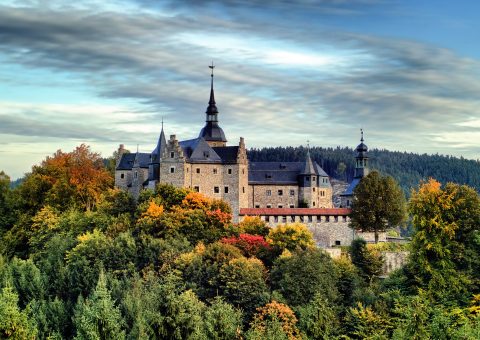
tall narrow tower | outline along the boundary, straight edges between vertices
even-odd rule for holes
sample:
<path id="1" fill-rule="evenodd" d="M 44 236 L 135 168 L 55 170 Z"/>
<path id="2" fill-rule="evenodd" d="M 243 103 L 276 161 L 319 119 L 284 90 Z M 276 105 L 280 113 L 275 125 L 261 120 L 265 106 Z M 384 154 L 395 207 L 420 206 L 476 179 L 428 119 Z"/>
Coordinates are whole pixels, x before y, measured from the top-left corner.
<path id="1" fill-rule="evenodd" d="M 211 69 L 211 87 L 209 104 L 206 111 L 206 125 L 202 129 L 198 137 L 203 137 L 211 147 L 226 146 L 227 141 L 224 133 L 222 129 L 218 124 L 218 111 L 215 100 L 214 96 L 213 79 L 214 76 L 213 71 L 215 67 L 212 61 L 212 65 L 208 67 Z"/>
<path id="2" fill-rule="evenodd" d="M 362 178 L 368 175 L 369 171 L 368 164 L 368 157 L 367 155 L 368 149 L 367 145 L 364 144 L 364 140 L 363 129 L 361 129 L 361 143 L 357 146 L 356 150 L 357 154 L 355 158 L 356 158 L 355 169 L 354 178 Z"/>

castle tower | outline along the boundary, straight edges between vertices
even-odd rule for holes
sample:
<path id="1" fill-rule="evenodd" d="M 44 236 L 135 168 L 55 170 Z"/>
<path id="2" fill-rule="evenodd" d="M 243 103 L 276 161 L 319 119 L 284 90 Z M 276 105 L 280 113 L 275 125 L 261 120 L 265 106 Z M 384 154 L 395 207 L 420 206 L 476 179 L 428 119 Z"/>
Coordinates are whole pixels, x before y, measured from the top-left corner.
<path id="1" fill-rule="evenodd" d="M 206 111 L 206 125 L 202 129 L 198 137 L 203 137 L 208 144 L 212 147 L 226 146 L 227 141 L 224 133 L 222 129 L 218 124 L 218 111 L 215 100 L 214 96 L 213 81 L 213 72 L 214 66 L 212 61 L 212 65 L 208 67 L 211 69 L 211 87 L 209 104 Z"/>
<path id="2" fill-rule="evenodd" d="M 316 182 L 317 178 L 314 165 L 311 158 L 309 149 L 308 147 L 306 158 L 304 163 L 303 168 L 299 175 L 299 206 L 305 205 L 310 208 L 314 208 L 317 207 L 316 196 L 315 191 L 317 186 Z"/>
<path id="3" fill-rule="evenodd" d="M 346 190 L 340 195 L 341 201 L 341 207 L 350 208 L 353 200 L 353 193 L 355 188 L 363 177 L 367 176 L 369 172 L 368 163 L 368 155 L 367 157 L 368 147 L 364 143 L 363 129 L 361 129 L 361 143 L 355 148 L 356 154 L 355 160 L 356 158 L 355 166 L 354 177 L 352 181 Z"/>
<path id="4" fill-rule="evenodd" d="M 158 183 L 160 176 L 160 163 L 161 159 L 166 147 L 166 140 L 163 127 L 163 118 L 162 123 L 161 131 L 156 147 L 152 152 L 150 156 L 150 162 L 148 165 L 148 188 L 155 189 L 155 185 Z"/>
<path id="5" fill-rule="evenodd" d="M 363 129 L 361 129 L 361 143 L 357 146 L 356 150 L 357 154 L 355 158 L 356 158 L 355 169 L 354 178 L 362 178 L 368 175 L 369 171 L 368 164 L 368 157 L 367 155 L 368 149 L 367 145 L 364 144 L 364 140 Z"/>

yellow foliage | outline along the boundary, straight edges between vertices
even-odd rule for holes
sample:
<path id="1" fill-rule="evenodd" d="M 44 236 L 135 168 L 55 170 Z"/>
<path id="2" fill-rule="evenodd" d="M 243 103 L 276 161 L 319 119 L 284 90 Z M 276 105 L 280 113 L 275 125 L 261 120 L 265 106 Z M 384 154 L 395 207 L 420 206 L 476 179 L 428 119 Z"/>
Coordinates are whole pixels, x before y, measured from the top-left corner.
<path id="1" fill-rule="evenodd" d="M 209 209 L 213 201 L 209 198 L 200 193 L 196 192 L 189 192 L 185 197 L 182 202 L 182 206 L 185 208 L 190 209 L 200 209 L 205 210 Z"/>
<path id="2" fill-rule="evenodd" d="M 297 327 L 296 328 L 297 319 L 293 311 L 286 305 L 273 300 L 265 306 L 258 308 L 253 320 L 252 327 L 260 330 L 264 330 L 266 326 L 266 320 L 277 320 L 281 323 L 283 331 L 287 336 L 291 340 L 302 339 L 301 335 Z"/>
<path id="3" fill-rule="evenodd" d="M 470 313 L 475 315 L 476 316 L 480 316 L 480 294 L 477 294 L 473 296 L 473 298 L 470 303 L 471 306 L 468 309 Z"/>
<path id="4" fill-rule="evenodd" d="M 153 200 L 149 202 L 149 206 L 146 211 L 142 214 L 142 218 L 147 217 L 153 219 L 157 219 L 162 215 L 164 211 L 164 207 L 161 205 L 157 205 Z"/>
<path id="5" fill-rule="evenodd" d="M 315 245 L 312 234 L 305 224 L 298 223 L 291 224 L 280 225 L 270 230 L 267 238 L 267 242 L 273 246 L 283 249 L 295 250 L 298 247 L 304 249 L 316 246 Z"/>

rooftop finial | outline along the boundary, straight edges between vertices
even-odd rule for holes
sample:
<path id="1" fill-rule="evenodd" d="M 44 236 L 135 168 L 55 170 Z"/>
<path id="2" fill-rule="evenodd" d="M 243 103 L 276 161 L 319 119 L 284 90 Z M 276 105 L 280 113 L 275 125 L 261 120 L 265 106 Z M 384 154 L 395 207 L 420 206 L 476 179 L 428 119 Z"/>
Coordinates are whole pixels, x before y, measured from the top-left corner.
<path id="1" fill-rule="evenodd" d="M 139 151 L 139 144 L 137 144 L 137 150 L 136 152 L 138 155 Z"/>
<path id="2" fill-rule="evenodd" d="M 163 131 L 164 126 L 164 122 L 163 117 L 162 115 L 161 122 L 161 128 Z"/>
<path id="3" fill-rule="evenodd" d="M 209 67 L 211 70 L 211 76 L 213 79 L 214 74 L 213 76 L 213 72 L 215 67 L 212 59 L 212 63 L 213 64 L 209 65 Z"/>
<path id="4" fill-rule="evenodd" d="M 364 142 L 364 135 L 363 128 L 359 129 L 361 130 L 361 142 Z"/>
<path id="5" fill-rule="evenodd" d="M 212 60 L 212 64 L 208 66 L 211 70 L 211 92 L 210 94 L 209 105 L 206 112 L 208 114 L 216 114 L 218 113 L 218 109 L 217 109 L 214 96 L 213 81 L 213 75 L 214 77 L 213 71 L 215 67 Z"/>

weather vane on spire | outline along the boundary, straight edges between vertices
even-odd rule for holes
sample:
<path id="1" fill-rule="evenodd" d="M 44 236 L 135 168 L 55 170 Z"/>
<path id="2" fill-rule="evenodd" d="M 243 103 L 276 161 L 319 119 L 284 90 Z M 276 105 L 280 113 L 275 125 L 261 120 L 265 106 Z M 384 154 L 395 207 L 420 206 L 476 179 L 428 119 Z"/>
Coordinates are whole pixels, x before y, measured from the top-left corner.
<path id="1" fill-rule="evenodd" d="M 215 76 L 213 74 L 213 72 L 215 67 L 212 59 L 212 63 L 213 64 L 209 65 L 209 67 L 211 70 L 211 77 Z"/>
<path id="2" fill-rule="evenodd" d="M 361 133 L 361 142 L 365 141 L 364 140 L 364 133 L 363 128 L 360 129 Z"/>

